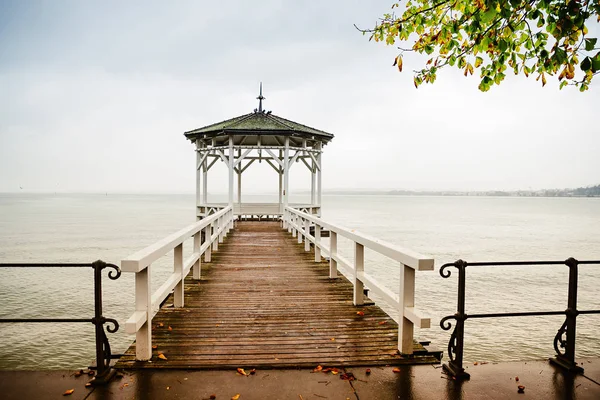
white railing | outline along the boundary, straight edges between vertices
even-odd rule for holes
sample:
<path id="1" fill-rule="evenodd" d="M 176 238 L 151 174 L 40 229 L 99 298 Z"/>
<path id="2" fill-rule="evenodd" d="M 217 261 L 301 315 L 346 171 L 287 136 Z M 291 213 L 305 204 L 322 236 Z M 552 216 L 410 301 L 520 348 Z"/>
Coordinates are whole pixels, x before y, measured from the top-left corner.
<path id="1" fill-rule="evenodd" d="M 174 295 L 174 307 L 184 307 L 184 279 L 193 267 L 193 279 L 201 279 L 201 257 L 204 253 L 204 262 L 210 262 L 213 249 L 218 251 L 218 245 L 233 226 L 234 215 L 231 206 L 227 207 L 129 256 L 121 261 L 121 271 L 135 273 L 135 282 L 136 310 L 130 318 L 125 322 L 125 331 L 130 334 L 136 334 L 136 360 L 149 360 L 152 355 L 152 320 L 163 302 L 172 291 Z M 151 293 L 151 264 L 165 255 L 174 249 L 173 272 L 155 292 Z M 183 261 L 183 243 L 193 236 L 193 254 Z M 201 237 L 204 230 L 204 240 L 201 244 Z"/>
<path id="2" fill-rule="evenodd" d="M 305 251 L 311 251 L 311 242 L 314 246 L 315 262 L 321 262 L 321 255 L 328 255 L 330 259 L 329 278 L 336 278 L 338 269 L 343 273 L 354 286 L 353 304 L 358 306 L 364 304 L 364 285 L 370 290 L 398 311 L 398 350 L 404 354 L 413 354 L 413 343 L 414 327 L 423 328 L 430 328 L 430 318 L 423 316 L 414 306 L 415 280 L 415 271 L 432 271 L 434 267 L 434 259 L 360 233 L 338 225 L 326 222 L 319 218 L 290 207 L 285 207 L 283 217 L 283 228 L 291 232 L 294 237 L 298 236 L 298 243 L 305 242 Z M 364 248 L 372 250 L 393 260 L 399 262 L 399 296 L 364 271 Z M 344 237 L 354 242 L 354 263 L 351 262 L 338 253 L 338 236 Z M 326 246 L 321 240 L 321 229 L 330 230 L 330 247 Z M 314 236 L 310 234 L 311 223 L 315 227 Z"/>

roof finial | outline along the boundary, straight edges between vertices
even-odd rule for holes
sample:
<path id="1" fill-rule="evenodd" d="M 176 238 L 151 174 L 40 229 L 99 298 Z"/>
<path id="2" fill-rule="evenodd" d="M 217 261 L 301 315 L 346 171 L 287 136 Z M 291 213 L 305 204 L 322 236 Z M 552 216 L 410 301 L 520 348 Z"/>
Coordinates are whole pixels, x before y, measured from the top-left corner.
<path id="1" fill-rule="evenodd" d="M 266 99 L 262 94 L 262 81 L 260 84 L 260 92 L 258 97 L 257 98 L 259 101 L 259 105 L 258 112 L 262 113 L 263 111 L 262 104 L 262 100 Z"/>

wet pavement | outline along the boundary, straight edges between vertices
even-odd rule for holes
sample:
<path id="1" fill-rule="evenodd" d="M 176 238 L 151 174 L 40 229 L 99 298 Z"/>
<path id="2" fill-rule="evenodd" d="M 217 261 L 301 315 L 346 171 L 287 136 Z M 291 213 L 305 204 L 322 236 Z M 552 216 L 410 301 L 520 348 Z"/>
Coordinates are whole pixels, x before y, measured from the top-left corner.
<path id="1" fill-rule="evenodd" d="M 284 399 L 307 400 L 330 399 L 352 400 L 387 399 L 600 399 L 600 358 L 579 360 L 585 370 L 585 374 L 575 376 L 564 373 L 545 361 L 535 361 L 470 365 L 467 370 L 471 375 L 471 380 L 461 382 L 453 380 L 443 373 L 441 367 L 428 365 L 404 366 L 395 371 L 393 367 L 370 367 L 371 373 L 366 374 L 366 367 L 340 369 L 337 374 L 294 369 L 258 370 L 254 375 L 244 376 L 233 370 L 207 371 L 193 370 L 149 370 L 125 371 L 105 387 L 87 388 L 83 385 L 90 379 L 85 375 L 76 377 L 73 371 L 0 371 L 0 397 L 5 400 L 20 399 L 178 399 L 211 399 L 211 394 L 216 399 L 232 399 L 239 394 L 239 400 L 254 399 Z M 344 373 L 352 373 L 354 380 L 341 379 Z M 517 385 L 523 385 L 525 389 L 523 394 L 518 393 Z M 67 389 L 75 389 L 71 395 L 62 396 Z"/>

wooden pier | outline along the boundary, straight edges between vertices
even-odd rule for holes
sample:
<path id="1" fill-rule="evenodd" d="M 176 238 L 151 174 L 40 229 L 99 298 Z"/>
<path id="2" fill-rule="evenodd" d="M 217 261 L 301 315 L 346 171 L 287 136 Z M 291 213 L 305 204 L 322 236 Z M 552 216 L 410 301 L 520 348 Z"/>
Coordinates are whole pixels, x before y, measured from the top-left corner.
<path id="1" fill-rule="evenodd" d="M 185 307 L 174 309 L 171 295 L 152 321 L 152 343 L 157 347 L 153 351 L 151 362 L 135 361 L 135 343 L 117 365 L 121 368 L 191 368 L 200 369 L 250 367 L 260 368 L 375 365 L 393 365 L 405 363 L 427 363 L 438 362 L 433 356 L 401 357 L 397 352 L 398 336 L 398 325 L 376 305 L 357 307 L 353 305 L 353 285 L 344 277 L 329 279 L 329 262 L 315 262 L 313 256 L 276 222 L 240 222 L 212 256 L 211 263 L 203 263 L 202 279 L 197 281 L 188 276 L 185 282 Z M 158 358 L 161 353 L 166 359 Z"/>

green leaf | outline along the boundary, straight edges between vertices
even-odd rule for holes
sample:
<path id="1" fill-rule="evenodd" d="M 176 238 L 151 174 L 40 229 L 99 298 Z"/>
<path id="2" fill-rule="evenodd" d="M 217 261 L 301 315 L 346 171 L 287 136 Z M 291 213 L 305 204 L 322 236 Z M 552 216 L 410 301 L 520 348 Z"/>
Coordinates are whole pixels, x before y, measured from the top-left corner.
<path id="1" fill-rule="evenodd" d="M 600 71 L 600 52 L 598 52 L 592 59 L 591 61 L 592 63 L 591 69 L 593 73 Z"/>
<path id="2" fill-rule="evenodd" d="M 585 50 L 588 51 L 592 51 L 595 47 L 597 40 L 597 38 L 591 38 L 585 40 Z"/>
<path id="3" fill-rule="evenodd" d="M 590 58 L 589 57 L 585 57 L 582 62 L 581 61 L 580 67 L 582 71 L 588 71 L 592 66 L 592 62 Z"/>
<path id="4" fill-rule="evenodd" d="M 481 22 L 485 24 L 487 24 L 493 21 L 497 13 L 496 9 L 492 7 L 491 6 L 488 10 L 481 15 Z"/>
<path id="5" fill-rule="evenodd" d="M 474 64 L 475 68 L 477 68 L 483 63 L 483 59 L 480 57 L 476 57 L 475 63 Z"/>

